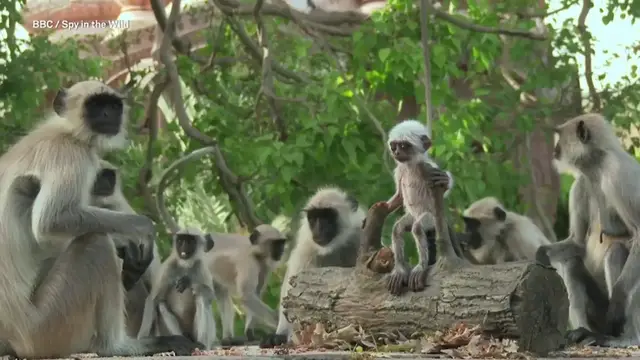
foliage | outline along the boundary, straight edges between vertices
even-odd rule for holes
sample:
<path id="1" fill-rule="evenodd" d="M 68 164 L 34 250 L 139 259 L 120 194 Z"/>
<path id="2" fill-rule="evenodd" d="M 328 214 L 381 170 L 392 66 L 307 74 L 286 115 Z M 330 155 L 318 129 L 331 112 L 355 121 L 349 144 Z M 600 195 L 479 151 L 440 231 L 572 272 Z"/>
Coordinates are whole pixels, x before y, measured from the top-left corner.
<path id="1" fill-rule="evenodd" d="M 244 26 L 252 39 L 257 39 L 255 19 L 224 18 L 212 26 L 207 46 L 193 53 L 208 58 L 214 51 L 217 59 L 235 59 L 206 69 L 182 54 L 177 60 L 190 116 L 195 127 L 218 141 L 230 168 L 242 178 L 260 219 L 271 220 L 279 214 L 294 218 L 308 196 L 320 186 L 337 185 L 352 192 L 364 206 L 389 198 L 393 191 L 392 162 L 384 150 L 384 133 L 397 121 L 398 103 L 414 96 L 420 105 L 424 100 L 423 67 L 418 9 L 414 0 L 390 0 L 388 9 L 373 15 L 372 20 L 362 25 L 351 37 L 300 36 L 295 22 L 278 18 L 265 18 L 271 52 L 281 66 L 304 75 L 304 84 L 277 77 L 275 88 L 277 116 L 272 111 L 262 81 L 262 71 L 237 35 L 238 24 Z M 576 57 L 584 56 L 574 20 L 549 28 L 553 40 L 544 42 L 510 38 L 506 46 L 499 36 L 464 29 L 438 19 L 430 22 L 432 100 L 439 113 L 435 124 L 433 154 L 439 164 L 456 175 L 456 187 L 447 202 L 453 213 L 479 198 L 491 195 L 500 198 L 508 208 L 523 212 L 527 208 L 518 195 L 519 189 L 530 181 L 529 170 L 518 167 L 512 154 L 533 128 L 549 129 L 549 118 L 563 113 L 565 106 L 554 96 L 540 96 L 541 90 L 562 88 L 577 73 Z M 2 146 L 6 148 L 43 113 L 45 94 L 66 82 L 99 75 L 105 61 L 79 58 L 80 45 L 72 41 L 52 44 L 43 36 L 32 37 L 25 50 L 19 51 L 20 40 L 7 36 L 0 50 L 0 104 L 4 118 Z M 192 223 L 211 231 L 240 231 L 211 159 L 180 169 L 180 178 L 166 190 L 170 210 L 183 224 Z M 640 89 L 636 65 L 625 78 L 600 90 L 604 113 L 613 118 L 622 130 L 628 131 L 639 117 Z M 153 147 L 155 153 L 151 186 L 154 190 L 160 172 L 176 159 L 202 145 L 186 136 L 164 98 L 161 105 L 168 124 Z M 484 1 L 468 1 L 468 20 L 490 27 L 504 26 L 533 29 L 535 20 L 526 17 L 517 21 L 507 15 L 531 6 L 531 1 L 506 2 L 490 6 Z M 135 208 L 149 214 L 148 207 L 137 190 L 139 171 L 145 162 L 146 137 L 134 135 L 131 150 L 113 157 L 121 166 L 126 186 L 125 191 Z M 505 84 L 499 64 L 505 54 L 526 73 L 519 90 Z M 602 21 L 610 22 L 617 12 L 636 19 L 640 13 L 640 1 L 608 2 Z M 566 234 L 566 200 L 570 180 L 563 178 L 556 229 L 560 237 Z M 151 91 L 149 87 L 135 90 L 132 124 L 139 124 L 144 114 L 143 104 Z M 7 30 L 20 18 L 12 4 L 1 3 L 0 21 Z M 271 280 L 265 295 L 269 304 L 276 307 L 283 268 Z M 520 100 L 523 92 L 538 95 L 538 105 L 525 107 Z M 465 81 L 472 95 L 462 96 L 451 80 Z M 630 151 L 637 152 L 640 138 L 630 133 Z M 539 58 L 551 48 L 554 57 L 546 64 Z M 639 45 L 624 55 L 610 55 L 638 58 Z M 446 11 L 459 11 L 459 1 L 451 1 Z M 478 142 L 485 151 L 472 155 L 470 150 Z M 161 236 L 163 253 L 168 251 L 167 237 Z M 588 110 L 592 103 L 585 98 L 584 105 Z M 602 80 L 606 75 L 604 71 L 596 76 Z M 138 79 L 148 74 L 136 73 Z"/>

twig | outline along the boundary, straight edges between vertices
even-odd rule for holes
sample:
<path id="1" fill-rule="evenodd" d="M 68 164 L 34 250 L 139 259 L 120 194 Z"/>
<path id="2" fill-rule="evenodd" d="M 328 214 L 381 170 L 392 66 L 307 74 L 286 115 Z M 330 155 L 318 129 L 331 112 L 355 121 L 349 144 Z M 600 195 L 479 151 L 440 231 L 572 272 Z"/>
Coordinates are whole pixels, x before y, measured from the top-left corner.
<path id="1" fill-rule="evenodd" d="M 601 100 L 597 91 L 596 90 L 593 79 L 591 37 L 586 26 L 586 19 L 593 4 L 592 4 L 591 0 L 583 0 L 580 14 L 578 20 L 577 29 L 583 46 L 585 65 L 585 78 L 593 104 L 592 112 L 601 112 Z"/>
<path id="2" fill-rule="evenodd" d="M 554 10 L 543 12 L 533 12 L 529 13 L 521 12 L 517 12 L 516 14 L 520 19 L 543 18 L 545 18 L 556 14 L 568 9 L 574 5 L 578 3 L 578 1 L 572 1 L 559 8 Z"/>
<path id="3" fill-rule="evenodd" d="M 433 122 L 435 117 L 433 104 L 431 102 L 432 96 L 431 77 L 430 49 L 428 29 L 429 21 L 429 8 L 431 4 L 431 0 L 421 0 L 420 7 L 420 13 L 421 19 L 420 23 L 421 33 L 421 40 L 423 51 L 423 58 L 425 75 L 424 79 L 425 93 L 426 118 L 429 137 L 432 137 L 433 129 Z"/>

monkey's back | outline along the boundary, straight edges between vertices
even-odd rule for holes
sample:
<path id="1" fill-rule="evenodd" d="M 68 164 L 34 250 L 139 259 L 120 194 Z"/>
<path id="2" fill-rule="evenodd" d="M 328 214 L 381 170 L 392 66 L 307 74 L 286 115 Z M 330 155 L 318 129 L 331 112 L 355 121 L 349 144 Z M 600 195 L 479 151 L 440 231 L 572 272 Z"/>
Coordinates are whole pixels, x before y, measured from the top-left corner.
<path id="1" fill-rule="evenodd" d="M 403 204 L 406 212 L 416 218 L 420 215 L 426 212 L 430 213 L 433 206 L 431 192 L 424 178 L 417 165 L 400 164 L 397 168 L 400 178 L 400 186 L 403 198 Z"/>

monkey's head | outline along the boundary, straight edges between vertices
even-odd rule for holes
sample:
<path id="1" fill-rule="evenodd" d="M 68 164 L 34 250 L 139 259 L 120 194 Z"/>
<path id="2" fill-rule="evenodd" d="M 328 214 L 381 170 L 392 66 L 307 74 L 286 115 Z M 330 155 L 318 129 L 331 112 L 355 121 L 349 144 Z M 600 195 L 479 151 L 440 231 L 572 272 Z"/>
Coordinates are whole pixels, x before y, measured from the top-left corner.
<path id="1" fill-rule="evenodd" d="M 465 226 L 465 232 L 468 236 L 468 240 L 466 244 L 470 250 L 476 250 L 483 246 L 492 247 L 507 225 L 507 212 L 500 202 L 495 197 L 486 197 L 475 202 L 468 207 L 463 213 L 463 219 Z"/>
<path id="2" fill-rule="evenodd" d="M 214 241 L 210 234 L 203 235 L 200 231 L 194 228 L 186 228 L 188 229 L 183 229 L 174 234 L 173 239 L 174 250 L 179 258 L 185 260 L 190 259 L 198 255 L 200 251 L 203 253 L 209 252 L 214 246 Z"/>
<path id="3" fill-rule="evenodd" d="M 267 256 L 266 257 L 272 266 L 282 260 L 287 240 L 285 236 L 277 229 L 271 225 L 261 224 L 254 229 L 254 231 L 250 234 L 249 239 L 253 247 L 260 253 Z"/>
<path id="4" fill-rule="evenodd" d="M 621 150 L 622 146 L 611 125 L 601 114 L 584 114 L 571 119 L 554 129 L 555 144 L 554 151 L 554 164 L 559 171 L 569 173 L 575 176 L 581 173 L 587 172 L 600 165 L 607 152 Z"/>
<path id="5" fill-rule="evenodd" d="M 114 165 L 104 160 L 101 160 L 100 167 L 93 185 L 92 192 L 92 201 L 94 205 L 102 208 L 119 211 L 128 212 L 134 212 L 122 192 L 121 178 L 118 169 Z"/>
<path id="6" fill-rule="evenodd" d="M 415 120 L 406 120 L 399 123 L 392 128 L 389 133 L 388 143 L 389 149 L 394 159 L 399 163 L 407 163 L 420 161 L 432 144 L 427 127 L 421 123 Z"/>
<path id="7" fill-rule="evenodd" d="M 302 221 L 306 221 L 314 243 L 321 254 L 329 253 L 349 238 L 341 236 L 349 226 L 361 227 L 364 216 L 356 220 L 354 219 L 359 216 L 360 211 L 358 201 L 352 196 L 337 188 L 322 188 L 315 193 L 309 200 L 303 212 L 304 216 Z"/>
<path id="8" fill-rule="evenodd" d="M 90 80 L 77 83 L 68 88 L 63 88 L 58 91 L 53 103 L 53 108 L 58 117 L 56 121 L 69 131 L 76 138 L 93 146 L 100 152 L 123 148 L 127 145 L 126 136 L 126 128 L 128 108 L 125 102 L 126 96 L 100 81 Z"/>

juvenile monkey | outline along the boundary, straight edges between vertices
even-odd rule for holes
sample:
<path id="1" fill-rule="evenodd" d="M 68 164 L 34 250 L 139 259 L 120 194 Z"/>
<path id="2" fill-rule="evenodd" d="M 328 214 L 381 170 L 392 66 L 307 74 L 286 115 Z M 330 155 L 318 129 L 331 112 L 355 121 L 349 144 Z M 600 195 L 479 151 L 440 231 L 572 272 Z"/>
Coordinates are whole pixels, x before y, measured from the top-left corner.
<path id="1" fill-rule="evenodd" d="M 255 228 L 249 237 L 249 246 L 243 241 L 235 247 L 212 252 L 208 256 L 208 265 L 214 280 L 217 303 L 219 307 L 221 316 L 224 343 L 231 345 L 242 343 L 246 340 L 253 340 L 253 321 L 257 320 L 267 326 L 273 331 L 277 324 L 274 311 L 259 298 L 272 271 L 279 263 L 284 252 L 284 248 L 287 240 L 282 233 L 270 225 L 262 224 Z M 245 339 L 233 338 L 234 321 L 235 313 L 231 296 L 237 296 L 246 312 L 245 329 Z"/>
<path id="2" fill-rule="evenodd" d="M 153 280 L 159 272 L 161 260 L 157 245 L 153 242 L 153 257 L 145 257 L 143 249 L 136 245 L 135 240 L 132 236 L 114 235 L 117 243 L 126 245 L 117 248 L 118 256 L 123 259 L 122 278 L 126 294 L 127 333 L 133 337 L 137 337 L 142 320 L 145 302 L 149 294 Z M 122 180 L 118 169 L 112 164 L 102 159 L 100 163 L 101 168 L 98 173 L 92 189 L 92 205 L 102 208 L 132 214 L 136 214 L 135 210 L 129 204 L 122 191 Z"/>
<path id="3" fill-rule="evenodd" d="M 534 260 L 537 249 L 541 246 L 551 244 L 539 228 L 528 217 L 506 210 L 502 204 L 494 197 L 485 197 L 471 204 L 463 213 L 463 218 L 465 225 L 465 231 L 469 236 L 467 251 L 476 264 L 494 264 L 525 259 Z"/>
<path id="4" fill-rule="evenodd" d="M 19 358 L 66 357 L 73 353 L 97 353 L 102 356 L 142 355 L 170 351 L 187 354 L 200 345 L 180 336 L 138 339 L 132 339 L 126 335 L 123 287 L 121 281 L 121 271 L 113 239 L 106 234 L 135 234 L 137 239 L 144 239 L 145 256 L 151 256 L 154 231 L 153 224 L 147 217 L 98 208 L 90 205 L 91 190 L 99 168 L 99 154 L 125 146 L 126 106 L 121 93 L 97 81 L 85 81 L 59 91 L 54 101 L 54 114 L 11 147 L 0 159 L 0 252 L 5 257 L 0 263 L 0 339 L 4 339 Z M 16 215 L 16 205 L 8 194 L 11 183 L 24 174 L 40 181 L 40 188 L 32 207 L 32 215 L 29 220 Z"/>
<path id="5" fill-rule="evenodd" d="M 285 343 L 292 337 L 292 325 L 287 319 L 281 304 L 291 288 L 290 279 L 302 271 L 312 268 L 336 266 L 341 267 L 354 267 L 357 259 L 362 231 L 361 227 L 366 216 L 366 212 L 360 207 L 356 199 L 337 187 L 321 188 L 310 198 L 301 214 L 299 227 L 297 231 L 296 240 L 287 264 L 287 268 L 281 288 L 278 326 L 275 334 L 269 336 L 262 340 L 261 347 L 268 347 L 276 346 Z"/>
<path id="6" fill-rule="evenodd" d="M 583 322 L 582 327 L 568 333 L 569 341 L 585 341 L 603 346 L 625 346 L 638 344 L 637 335 L 640 323 L 635 314 L 638 306 L 638 289 L 637 274 L 640 269 L 640 259 L 637 250 L 637 230 L 640 223 L 640 188 L 636 180 L 640 174 L 640 167 L 635 159 L 624 150 L 611 125 L 600 114 L 585 114 L 572 119 L 556 128 L 555 162 L 557 167 L 576 176 L 570 195 L 570 235 L 568 239 L 545 247 L 541 247 L 537 254 L 538 261 L 551 263 L 563 278 L 570 297 L 570 318 L 572 307 L 577 319 Z M 606 296 L 602 296 L 598 285 L 585 265 L 585 255 L 589 264 L 600 264 L 604 270 L 606 286 L 609 291 L 608 309 L 601 328 L 597 329 L 598 320 L 589 314 L 590 304 L 599 300 L 599 306 L 606 305 Z M 585 242 L 592 243 L 594 237 L 600 242 L 609 242 L 607 246 L 585 246 Z M 631 238 L 628 242 L 614 238 Z M 602 231 L 597 231 L 598 221 Z M 591 330 L 583 325 L 592 326 Z"/>
<path id="7" fill-rule="evenodd" d="M 195 315 L 200 321 L 194 323 L 199 325 L 189 331 L 192 338 L 204 344 L 208 350 L 216 339 L 216 328 L 211 306 L 215 295 L 212 286 L 212 278 L 206 266 L 204 259 L 205 253 L 209 252 L 214 246 L 214 241 L 208 236 L 195 229 L 189 228 L 177 232 L 173 237 L 173 249 L 171 254 L 162 265 L 160 273 L 155 281 L 150 294 L 146 301 L 142 323 L 138 337 L 142 338 L 150 333 L 157 304 L 165 305 L 170 288 L 174 288 L 181 294 L 190 287 L 195 299 L 196 311 Z M 170 321 L 164 324 L 175 334 L 181 334 L 183 329 L 179 324 Z"/>
<path id="8" fill-rule="evenodd" d="M 412 291 L 424 290 L 429 261 L 428 244 L 426 231 L 434 226 L 437 220 L 432 213 L 433 209 L 432 187 L 441 186 L 446 186 L 447 190 L 444 194 L 445 198 L 453 185 L 453 178 L 450 173 L 439 170 L 437 166 L 427 153 L 432 144 L 426 126 L 415 120 L 406 120 L 399 123 L 390 130 L 388 142 L 389 149 L 397 165 L 394 172 L 396 191 L 386 205 L 391 212 L 404 205 L 405 213 L 394 225 L 392 232 L 392 247 L 394 255 L 395 265 L 389 278 L 388 289 L 393 294 L 400 294 L 407 284 Z M 404 243 L 403 234 L 408 231 L 412 232 L 418 250 L 419 262 L 411 271 L 404 255 Z M 420 168 L 421 163 L 431 164 L 429 177 L 431 183 L 427 183 Z"/>

